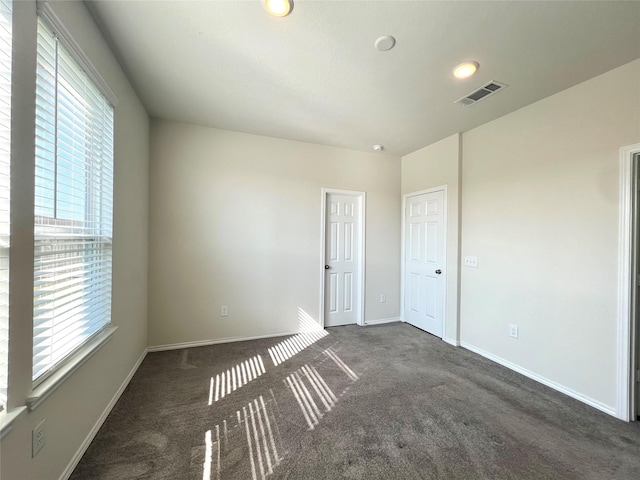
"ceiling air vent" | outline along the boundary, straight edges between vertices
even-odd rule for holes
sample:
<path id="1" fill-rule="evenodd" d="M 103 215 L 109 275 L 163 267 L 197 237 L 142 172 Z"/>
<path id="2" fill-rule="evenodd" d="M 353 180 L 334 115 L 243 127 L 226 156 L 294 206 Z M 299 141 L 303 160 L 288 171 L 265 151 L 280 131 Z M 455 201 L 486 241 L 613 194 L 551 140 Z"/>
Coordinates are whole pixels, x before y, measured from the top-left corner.
<path id="1" fill-rule="evenodd" d="M 461 98 L 455 101 L 454 103 L 458 103 L 464 106 L 471 106 L 488 97 L 509 86 L 495 81 L 491 81 L 480 88 Z"/>

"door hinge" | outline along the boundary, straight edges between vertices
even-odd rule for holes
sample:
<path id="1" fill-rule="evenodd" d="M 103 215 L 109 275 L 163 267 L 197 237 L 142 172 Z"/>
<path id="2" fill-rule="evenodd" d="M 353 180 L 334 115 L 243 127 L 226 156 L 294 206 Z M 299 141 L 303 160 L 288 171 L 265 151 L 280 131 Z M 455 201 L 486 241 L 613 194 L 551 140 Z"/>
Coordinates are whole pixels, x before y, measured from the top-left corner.
<path id="1" fill-rule="evenodd" d="M 636 372 L 635 381 L 638 383 L 640 383 L 640 369 L 637 369 Z"/>

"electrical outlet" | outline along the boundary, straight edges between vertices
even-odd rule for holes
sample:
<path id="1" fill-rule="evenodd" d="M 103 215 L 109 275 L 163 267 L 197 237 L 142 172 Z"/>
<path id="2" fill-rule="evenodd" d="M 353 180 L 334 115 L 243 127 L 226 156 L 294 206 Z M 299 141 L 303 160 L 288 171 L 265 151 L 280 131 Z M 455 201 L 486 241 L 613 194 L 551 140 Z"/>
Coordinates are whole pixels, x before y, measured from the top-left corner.
<path id="1" fill-rule="evenodd" d="M 478 258 L 475 256 L 465 256 L 464 259 L 464 265 L 468 267 L 478 268 Z"/>
<path id="2" fill-rule="evenodd" d="M 223 317 L 228 316 L 228 306 L 221 306 L 220 309 L 220 316 Z"/>
<path id="3" fill-rule="evenodd" d="M 46 442 L 45 419 L 43 418 L 35 427 L 32 432 L 32 457 L 35 457 L 38 453 L 44 446 Z"/>
<path id="4" fill-rule="evenodd" d="M 518 326 L 513 324 L 510 324 L 509 327 L 509 336 L 517 339 L 518 337 Z"/>
<path id="5" fill-rule="evenodd" d="M 386 303 L 386 294 L 382 293 L 384 294 L 380 294 L 380 303 Z"/>

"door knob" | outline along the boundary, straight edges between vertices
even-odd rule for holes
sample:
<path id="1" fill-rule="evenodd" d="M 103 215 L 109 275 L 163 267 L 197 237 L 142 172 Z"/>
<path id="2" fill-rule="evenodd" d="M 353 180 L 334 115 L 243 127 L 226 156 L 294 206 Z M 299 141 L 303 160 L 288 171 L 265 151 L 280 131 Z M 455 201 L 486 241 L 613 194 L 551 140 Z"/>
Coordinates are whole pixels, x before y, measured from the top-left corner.
<path id="1" fill-rule="evenodd" d="M 440 274 L 443 272 L 439 269 L 436 269 L 438 270 L 435 270 L 435 274 L 441 275 Z"/>
<path id="2" fill-rule="evenodd" d="M 331 269 L 330 268 L 330 266 L 328 265 L 326 265 L 324 266 L 325 270 Z"/>

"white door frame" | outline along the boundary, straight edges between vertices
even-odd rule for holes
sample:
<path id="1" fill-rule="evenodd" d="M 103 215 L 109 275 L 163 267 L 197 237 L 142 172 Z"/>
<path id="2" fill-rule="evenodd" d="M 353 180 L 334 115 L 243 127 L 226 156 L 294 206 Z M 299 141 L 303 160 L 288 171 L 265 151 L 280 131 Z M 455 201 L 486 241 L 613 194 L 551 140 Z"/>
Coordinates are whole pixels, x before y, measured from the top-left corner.
<path id="1" fill-rule="evenodd" d="M 354 197 L 359 199 L 357 205 L 359 216 L 359 220 L 358 231 L 359 235 L 357 260 L 358 264 L 358 287 L 359 291 L 355 296 L 357 302 L 356 323 L 360 326 L 364 326 L 365 284 L 365 255 L 366 193 L 361 191 L 355 191 L 326 188 L 321 188 L 321 247 L 320 280 L 320 322 L 322 327 L 325 328 L 325 283 L 326 271 L 324 267 L 326 263 L 326 222 L 327 200 L 329 194 L 334 194 Z"/>
<path id="2" fill-rule="evenodd" d="M 634 211 L 633 204 L 634 167 L 633 162 L 634 155 L 640 153 L 640 143 L 620 148 L 620 206 L 618 266 L 618 314 L 617 357 L 617 391 L 616 416 L 620 419 L 626 421 L 636 420 L 635 380 L 633 368 L 635 364 L 635 349 L 640 347 L 635 344 L 633 309 L 631 303 L 634 297 L 632 290 L 636 284 L 632 277 L 634 270 L 634 229 L 640 231 L 640 212 Z"/>
<path id="3" fill-rule="evenodd" d="M 406 214 L 407 202 L 410 197 L 441 191 L 444 191 L 443 219 L 445 236 L 443 256 L 444 268 L 444 274 L 442 280 L 444 284 L 443 292 L 444 296 L 443 300 L 442 339 L 448 338 L 446 330 L 447 283 L 447 239 L 448 225 L 447 204 L 448 200 L 447 185 L 443 185 L 409 193 L 403 195 L 402 210 L 401 215 L 402 219 L 401 244 L 401 296 L 400 317 L 402 322 L 405 322 L 405 265 L 406 261 L 405 242 Z"/>

